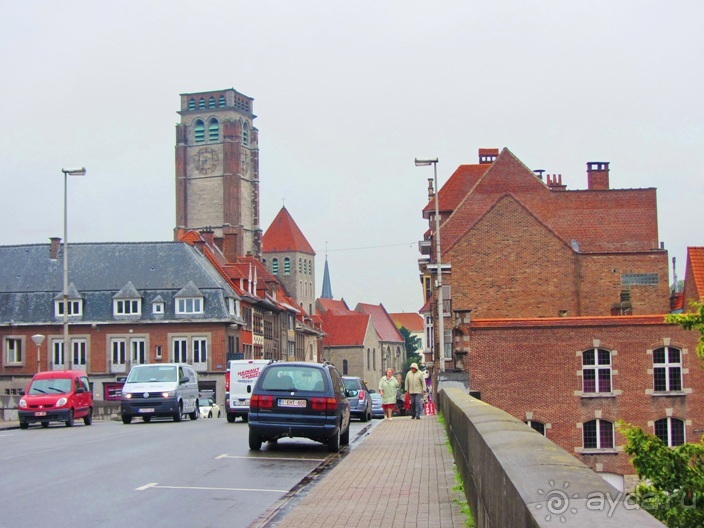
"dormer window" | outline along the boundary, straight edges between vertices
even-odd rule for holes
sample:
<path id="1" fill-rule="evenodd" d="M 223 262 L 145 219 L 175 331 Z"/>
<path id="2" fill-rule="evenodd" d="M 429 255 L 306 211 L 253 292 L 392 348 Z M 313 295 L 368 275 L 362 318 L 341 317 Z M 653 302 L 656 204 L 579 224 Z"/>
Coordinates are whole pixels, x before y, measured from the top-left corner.
<path id="1" fill-rule="evenodd" d="M 199 314 L 203 313 L 203 302 L 202 298 L 180 298 L 176 300 L 176 314 Z"/>
<path id="2" fill-rule="evenodd" d="M 164 313 L 164 302 L 163 298 L 159 295 L 152 300 L 152 314 L 163 315 Z"/>
<path id="3" fill-rule="evenodd" d="M 114 315 L 141 315 L 141 302 L 137 299 L 126 299 L 128 300 L 114 299 Z"/>
<path id="4" fill-rule="evenodd" d="M 67 316 L 82 316 L 82 309 L 83 299 L 72 282 L 68 288 L 66 303 L 67 305 Z M 58 317 L 63 317 L 64 313 L 64 300 L 63 292 L 59 292 L 54 298 L 55 316 Z"/>

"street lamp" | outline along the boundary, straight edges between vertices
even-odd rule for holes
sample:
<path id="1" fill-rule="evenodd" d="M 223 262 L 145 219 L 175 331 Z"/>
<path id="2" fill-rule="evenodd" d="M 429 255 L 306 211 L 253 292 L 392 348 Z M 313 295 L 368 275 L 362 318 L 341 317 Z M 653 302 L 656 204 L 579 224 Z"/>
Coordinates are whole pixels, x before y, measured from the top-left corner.
<path id="1" fill-rule="evenodd" d="M 31 337 L 37 348 L 37 372 L 40 372 L 41 368 L 40 367 L 40 348 L 45 339 L 45 336 L 41 334 L 36 334 L 31 336 Z"/>
<path id="2" fill-rule="evenodd" d="M 85 167 L 77 168 L 61 169 L 64 175 L 64 201 L 63 238 L 64 242 L 63 255 L 63 291 L 62 295 L 63 311 L 63 358 L 64 368 L 66 368 L 67 358 L 70 353 L 69 336 L 68 309 L 68 247 L 67 224 L 67 180 L 69 175 L 74 176 L 83 176 L 87 173 Z"/>
<path id="3" fill-rule="evenodd" d="M 445 370 L 444 346 L 444 311 L 443 300 L 442 277 L 441 251 L 440 230 L 440 221 L 438 195 L 437 168 L 438 158 L 426 159 L 421 159 L 415 158 L 415 166 L 426 166 L 433 165 L 434 173 L 434 191 L 435 213 L 435 235 L 437 278 L 437 284 L 438 296 L 437 294 L 438 310 L 437 326 L 438 334 L 438 346 L 439 350 L 435 355 L 435 359 L 438 363 L 438 368 L 441 372 Z M 434 384 L 434 391 L 438 391 L 436 385 Z"/>

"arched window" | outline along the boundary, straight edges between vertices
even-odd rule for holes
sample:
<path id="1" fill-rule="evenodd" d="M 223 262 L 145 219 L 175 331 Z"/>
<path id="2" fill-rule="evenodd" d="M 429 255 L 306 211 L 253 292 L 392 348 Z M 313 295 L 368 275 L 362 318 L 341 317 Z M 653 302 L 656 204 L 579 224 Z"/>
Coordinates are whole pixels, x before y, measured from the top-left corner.
<path id="1" fill-rule="evenodd" d="M 285 257 L 284 262 L 284 275 L 289 275 L 291 270 L 291 262 L 289 257 Z"/>
<path id="2" fill-rule="evenodd" d="M 214 96 L 209 97 L 208 106 L 210 108 L 215 108 L 216 106 L 216 101 Z"/>
<path id="3" fill-rule="evenodd" d="M 655 435 L 667 445 L 673 447 L 681 445 L 685 443 L 685 424 L 683 420 L 668 417 L 655 421 L 654 426 Z"/>
<path id="4" fill-rule="evenodd" d="M 195 99 L 191 98 L 188 103 L 188 109 L 191 110 L 195 110 L 196 108 L 196 104 Z"/>
<path id="5" fill-rule="evenodd" d="M 308 274 L 308 261 L 309 260 L 305 259 L 303 261 L 303 272 L 304 274 Z"/>
<path id="6" fill-rule="evenodd" d="M 243 145 L 248 145 L 249 143 L 249 127 L 247 122 L 245 121 L 243 125 L 242 132 L 242 141 Z"/>
<path id="7" fill-rule="evenodd" d="M 218 141 L 219 137 L 219 124 L 216 118 L 212 118 L 209 122 L 208 131 L 209 137 L 208 135 L 209 141 Z"/>
<path id="8" fill-rule="evenodd" d="M 546 432 L 545 424 L 541 422 L 539 422 L 532 420 L 527 420 L 525 423 L 530 426 L 530 427 L 544 436 L 546 436 Z"/>
<path id="9" fill-rule="evenodd" d="M 199 119 L 194 122 L 194 137 L 195 143 L 203 143 L 205 140 L 205 123 Z"/>
<path id="10" fill-rule="evenodd" d="M 349 366 L 348 361 L 349 360 L 345 359 L 343 361 L 343 375 L 348 375 L 349 373 Z"/>
<path id="11" fill-rule="evenodd" d="M 279 269 L 279 263 L 277 258 L 273 258 L 272 261 L 272 274 L 274 275 L 278 275 Z"/>
<path id="12" fill-rule="evenodd" d="M 368 369 L 371 365 L 371 352 L 369 348 L 367 350 L 367 367 Z"/>
<path id="13" fill-rule="evenodd" d="M 309 274 L 313 275 L 312 274 L 312 260 L 309 259 L 308 264 L 308 266 Z"/>
<path id="14" fill-rule="evenodd" d="M 654 391 L 659 392 L 682 391 L 682 371 L 681 352 L 678 348 L 664 347 L 653 350 L 653 367 Z"/>
<path id="15" fill-rule="evenodd" d="M 611 352 L 604 349 L 591 349 L 582 352 L 582 365 L 583 393 L 610 393 L 612 390 L 611 375 Z"/>
<path id="16" fill-rule="evenodd" d="M 200 109 L 205 109 L 206 107 L 206 103 L 204 98 L 200 98 L 199 100 L 199 104 L 198 105 Z"/>
<path id="17" fill-rule="evenodd" d="M 225 107 L 226 105 L 226 99 L 224 95 L 221 95 L 218 100 L 218 106 L 221 107 Z"/>
<path id="18" fill-rule="evenodd" d="M 372 352 L 372 358 L 373 370 L 376 370 L 376 349 L 374 348 Z"/>
<path id="19" fill-rule="evenodd" d="M 583 445 L 584 449 L 614 449 L 614 434 L 613 423 L 606 420 L 598 419 L 583 423 Z"/>

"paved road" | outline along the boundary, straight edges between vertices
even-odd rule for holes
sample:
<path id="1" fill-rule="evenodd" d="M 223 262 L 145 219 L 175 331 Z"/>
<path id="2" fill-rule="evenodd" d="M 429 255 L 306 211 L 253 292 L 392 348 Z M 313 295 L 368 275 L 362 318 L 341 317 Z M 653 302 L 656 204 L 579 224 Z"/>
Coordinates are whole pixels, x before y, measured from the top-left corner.
<path id="1" fill-rule="evenodd" d="M 119 528 L 147 526 L 198 527 L 246 527 L 330 455 L 325 446 L 301 439 L 282 440 L 275 446 L 267 445 L 259 452 L 250 452 L 247 443 L 247 424 L 240 422 L 228 424 L 224 418 L 181 422 L 157 421 L 147 424 L 137 421 L 128 426 L 118 422 L 96 422 L 90 427 L 79 424 L 72 428 L 57 424 L 45 429 L 34 426 L 27 430 L 0 430 L 0 516 L 2 526 Z M 353 422 L 352 437 L 369 424 Z"/>

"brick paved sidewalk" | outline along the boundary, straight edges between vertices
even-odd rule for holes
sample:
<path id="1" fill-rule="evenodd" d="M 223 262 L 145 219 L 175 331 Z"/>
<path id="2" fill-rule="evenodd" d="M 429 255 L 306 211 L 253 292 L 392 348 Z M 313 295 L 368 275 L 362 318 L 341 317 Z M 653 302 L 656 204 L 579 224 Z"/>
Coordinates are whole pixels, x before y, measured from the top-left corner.
<path id="1" fill-rule="evenodd" d="M 446 443 L 446 435 L 436 416 L 423 416 L 421 420 L 412 420 L 408 417 L 396 417 L 391 420 L 383 420 L 331 470 L 320 478 L 308 493 L 280 519 L 275 519 L 266 524 L 253 526 L 314 528 L 383 526 L 388 527 L 433 527 L 452 528 L 464 526 L 464 516 L 453 499 L 462 499 L 462 493 L 450 489 L 456 485 L 452 456 Z"/>

